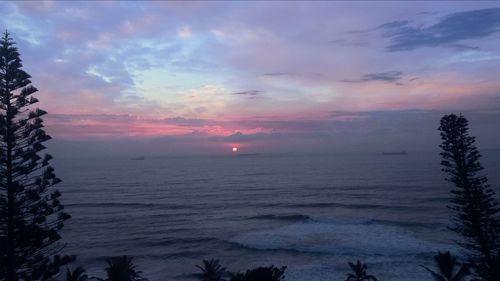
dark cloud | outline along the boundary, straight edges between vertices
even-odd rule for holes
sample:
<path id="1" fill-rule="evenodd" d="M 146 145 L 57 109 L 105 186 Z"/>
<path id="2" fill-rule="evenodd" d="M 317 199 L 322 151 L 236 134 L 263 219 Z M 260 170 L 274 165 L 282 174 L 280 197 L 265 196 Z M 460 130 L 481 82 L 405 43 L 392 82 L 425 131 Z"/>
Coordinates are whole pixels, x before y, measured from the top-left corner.
<path id="1" fill-rule="evenodd" d="M 214 124 L 214 121 L 212 120 L 200 119 L 194 118 L 174 117 L 172 118 L 166 118 L 165 120 L 167 123 L 176 125 L 181 126 L 188 126 L 201 127 L 201 126 Z"/>
<path id="2" fill-rule="evenodd" d="M 323 74 L 316 72 L 270 72 L 262 74 L 262 76 L 273 78 L 274 77 L 278 78 L 283 77 L 297 79 L 304 79 L 324 78 L 324 74 Z"/>
<path id="3" fill-rule="evenodd" d="M 401 81 L 403 77 L 403 73 L 399 71 L 390 71 L 386 72 L 372 73 L 363 75 L 360 79 L 356 80 L 341 80 L 342 82 L 357 83 L 363 82 L 378 81 L 382 81 L 399 85 L 402 85 Z"/>
<path id="4" fill-rule="evenodd" d="M 476 50 L 481 49 L 477 46 L 472 46 L 461 44 L 449 44 L 448 47 L 453 48 L 457 50 Z"/>
<path id="5" fill-rule="evenodd" d="M 273 72 L 271 73 L 265 73 L 261 75 L 266 76 L 273 76 L 271 77 L 280 76 L 286 76 L 293 75 L 296 73 L 290 72 Z"/>
<path id="6" fill-rule="evenodd" d="M 257 90 L 247 90 L 249 91 L 244 91 L 232 93 L 232 95 L 236 95 L 249 96 L 257 96 L 263 93 L 263 91 Z"/>
<path id="7" fill-rule="evenodd" d="M 47 119 L 51 121 L 65 122 L 78 121 L 86 120 L 101 121 L 111 121 L 130 122 L 135 121 L 137 118 L 130 115 L 124 114 L 48 114 Z"/>
<path id="8" fill-rule="evenodd" d="M 163 154 L 207 154 L 228 152 L 228 143 L 240 143 L 246 153 L 259 152 L 316 152 L 335 151 L 339 152 L 354 151 L 358 152 L 363 151 L 377 152 L 389 150 L 401 150 L 414 151 L 424 149 L 437 149 L 440 141 L 436 128 L 442 115 L 449 112 L 429 110 L 392 110 L 388 111 L 332 111 L 331 116 L 324 119 L 298 119 L 276 120 L 272 118 L 265 120 L 243 120 L 234 126 L 233 135 L 212 135 L 204 131 L 194 130 L 178 135 L 167 135 L 148 138 L 144 137 L 133 139 L 123 138 L 123 127 L 115 124 L 130 124 L 134 122 L 146 122 L 153 125 L 164 120 L 138 120 L 128 115 L 49 115 L 62 121 L 113 119 L 118 121 L 111 124 L 97 123 L 80 126 L 60 126 L 59 129 L 64 129 L 68 135 L 78 134 L 82 129 L 86 130 L 87 138 L 82 138 L 81 147 L 69 149 L 60 146 L 61 139 L 55 139 L 53 148 L 56 155 L 66 155 L 68 151 L 87 157 L 89 153 L 100 156 L 109 154 L 124 155 L 158 155 L 159 151 Z M 473 131 L 483 148 L 498 148 L 498 137 L 500 112 L 496 111 L 479 112 L 459 111 L 465 114 L 469 120 Z M 196 123 L 203 120 L 178 117 L 170 119 L 179 123 Z M 245 127 L 267 129 L 264 131 L 243 131 Z M 105 135 L 109 141 L 103 141 Z M 67 138 L 66 142 L 73 141 Z"/>
<path id="9" fill-rule="evenodd" d="M 238 132 L 229 136 L 225 137 L 222 138 L 223 141 L 232 142 L 245 142 L 258 140 L 265 139 L 274 138 L 278 135 L 276 134 L 260 133 L 248 134 L 244 134 L 238 131 Z M 216 137 L 217 141 L 220 137 Z"/>
<path id="10" fill-rule="evenodd" d="M 408 25 L 409 23 L 409 21 L 403 20 L 401 21 L 394 21 L 383 24 L 375 28 L 376 29 L 388 29 L 397 28 L 401 28 Z"/>
<path id="11" fill-rule="evenodd" d="M 359 112 L 341 111 L 331 111 L 329 115 L 334 118 L 346 118 L 346 117 L 350 118 L 354 118 L 365 117 L 367 113 L 368 112 Z"/>
<path id="12" fill-rule="evenodd" d="M 438 47 L 440 46 L 458 48 L 478 48 L 468 46 L 461 43 L 464 40 L 483 38 L 491 35 L 500 31 L 500 8 L 490 8 L 488 9 L 474 10 L 470 11 L 453 13 L 445 17 L 435 24 L 427 27 L 423 26 L 411 26 L 408 21 L 398 21 L 390 22 L 379 26 L 375 29 L 383 30 L 383 35 L 391 39 L 390 45 L 386 47 L 389 52 L 411 50 L 422 47 Z"/>
<path id="13" fill-rule="evenodd" d="M 361 79 L 363 81 L 384 81 L 388 82 L 395 83 L 402 79 L 402 75 L 404 73 L 397 71 L 391 71 L 389 72 L 385 72 L 368 74 L 364 75 Z"/>
<path id="14" fill-rule="evenodd" d="M 423 12 L 419 12 L 418 15 L 435 15 L 440 13 L 441 12 L 426 11 L 421 11 Z"/>

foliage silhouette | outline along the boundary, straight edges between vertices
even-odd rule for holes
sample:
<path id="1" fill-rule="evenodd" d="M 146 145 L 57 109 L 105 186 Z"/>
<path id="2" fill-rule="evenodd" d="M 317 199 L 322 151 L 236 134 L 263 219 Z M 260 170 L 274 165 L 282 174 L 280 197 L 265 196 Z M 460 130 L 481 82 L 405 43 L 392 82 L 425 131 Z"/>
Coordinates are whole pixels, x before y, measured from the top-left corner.
<path id="1" fill-rule="evenodd" d="M 66 281 L 84 281 L 88 280 L 88 276 L 85 273 L 85 269 L 82 267 L 78 267 L 72 271 L 68 268 L 67 267 L 66 274 Z"/>
<path id="2" fill-rule="evenodd" d="M 377 281 L 376 277 L 367 274 L 367 265 L 362 263 L 358 260 L 357 260 L 356 264 L 355 264 L 351 262 L 348 263 L 352 271 L 352 273 L 348 273 L 347 276 L 346 281 L 368 281 L 372 280 L 373 281 Z"/>
<path id="3" fill-rule="evenodd" d="M 62 238 L 58 233 L 70 216 L 63 211 L 64 207 L 59 200 L 61 193 L 51 187 L 60 182 L 49 163 L 52 157 L 48 154 L 40 156 L 41 152 L 45 149 L 44 142 L 50 139 L 43 129 L 43 121 L 41 117 L 47 113 L 39 108 L 32 110 L 31 106 L 39 101 L 31 95 L 38 90 L 30 83 L 31 76 L 22 70 L 22 62 L 18 51 L 9 33 L 5 32 L 0 41 L 0 280 L 14 281 L 21 280 L 54 280 L 58 274 L 60 267 L 72 261 L 74 257 L 57 255 L 63 247 L 58 241 Z"/>
<path id="4" fill-rule="evenodd" d="M 220 264 L 219 260 L 213 259 L 209 260 L 203 260 L 203 265 L 201 266 L 196 266 L 203 272 L 194 275 L 203 281 L 225 281 L 224 276 L 226 273 L 226 268 L 222 267 Z"/>
<path id="5" fill-rule="evenodd" d="M 474 144 L 476 139 L 468 134 L 468 121 L 464 116 L 451 114 L 442 117 L 439 129 L 442 141 L 441 150 L 443 171 L 447 174 L 446 180 L 454 184 L 455 188 L 451 192 L 454 196 L 449 207 L 454 213 L 453 221 L 454 225 L 451 229 L 463 238 L 456 242 L 466 250 L 470 264 L 477 276 L 488 281 L 496 281 L 500 280 L 499 272 L 500 268 L 499 258 L 500 250 L 500 224 L 498 203 L 494 197 L 495 193 L 488 184 L 487 178 L 477 174 L 484 169 L 479 161 L 481 156 Z"/>
<path id="6" fill-rule="evenodd" d="M 457 260 L 457 258 L 452 255 L 448 251 L 444 253 L 439 252 L 438 254 L 434 256 L 434 261 L 438 272 L 436 272 L 424 266 L 423 266 L 426 270 L 430 272 L 433 277 L 435 281 L 464 281 L 466 277 L 470 275 L 470 271 L 468 266 L 464 264 L 460 264 Z"/>
<path id="7" fill-rule="evenodd" d="M 284 274 L 287 266 L 285 266 L 278 268 L 273 265 L 266 267 L 259 267 L 254 269 L 248 270 L 244 273 L 239 273 L 231 274 L 230 281 L 281 281 L 285 280 Z"/>
<path id="8" fill-rule="evenodd" d="M 136 270 L 137 266 L 133 264 L 133 257 L 124 256 L 119 257 L 114 257 L 107 260 L 108 267 L 105 268 L 107 276 L 106 281 L 146 281 L 148 280 L 140 276 L 141 272 Z"/>

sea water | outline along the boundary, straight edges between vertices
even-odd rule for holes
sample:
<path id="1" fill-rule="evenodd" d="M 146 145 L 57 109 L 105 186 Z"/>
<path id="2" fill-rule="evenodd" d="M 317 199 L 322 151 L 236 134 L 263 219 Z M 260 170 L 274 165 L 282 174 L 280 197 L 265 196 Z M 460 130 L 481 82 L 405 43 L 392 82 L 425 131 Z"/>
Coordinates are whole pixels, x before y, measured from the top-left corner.
<path id="1" fill-rule="evenodd" d="M 63 252 L 79 256 L 74 265 L 83 265 L 90 276 L 103 277 L 106 258 L 123 255 L 133 256 L 139 270 L 152 281 L 167 280 L 193 280 L 192 274 L 198 272 L 196 266 L 204 259 L 217 258 L 231 272 L 266 265 L 287 266 L 286 279 L 290 281 L 344 280 L 349 268 L 346 262 L 354 262 L 358 259 L 368 264 L 368 272 L 382 280 L 391 281 L 430 280 L 429 274 L 421 265 L 432 266 L 432 257 L 436 252 L 449 250 L 460 256 L 460 250 L 452 241 L 458 238 L 449 230 L 451 213 L 446 207 L 450 199 L 450 184 L 444 181 L 444 175 L 440 170 L 438 152 L 411 152 L 406 155 L 385 155 L 374 153 L 311 155 L 192 156 L 148 157 L 140 161 L 124 157 L 107 158 L 91 157 L 78 159 L 56 158 L 54 164 L 57 174 L 64 181 L 58 187 L 63 194 L 62 201 L 73 218 L 68 220 L 62 232 L 66 246 Z M 500 185 L 500 151 L 485 151 L 482 161 L 491 184 L 498 192 Z"/>

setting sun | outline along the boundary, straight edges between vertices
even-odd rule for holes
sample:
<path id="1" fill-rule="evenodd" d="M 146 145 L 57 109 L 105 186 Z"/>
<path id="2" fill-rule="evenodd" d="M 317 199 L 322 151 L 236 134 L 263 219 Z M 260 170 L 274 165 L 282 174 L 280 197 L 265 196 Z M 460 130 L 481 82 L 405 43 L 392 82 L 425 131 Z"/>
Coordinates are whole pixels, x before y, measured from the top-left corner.
<path id="1" fill-rule="evenodd" d="M 238 148 L 237 147 L 233 147 L 232 150 L 233 152 L 237 152 L 238 150 Z"/>

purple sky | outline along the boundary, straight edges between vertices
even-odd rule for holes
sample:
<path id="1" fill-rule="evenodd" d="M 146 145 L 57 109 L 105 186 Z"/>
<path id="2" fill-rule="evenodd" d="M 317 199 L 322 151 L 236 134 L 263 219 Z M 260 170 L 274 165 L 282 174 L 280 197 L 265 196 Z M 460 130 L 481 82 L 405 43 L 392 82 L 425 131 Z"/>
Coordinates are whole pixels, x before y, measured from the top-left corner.
<path id="1" fill-rule="evenodd" d="M 442 113 L 462 112 L 470 119 L 473 134 L 477 135 L 480 147 L 495 148 L 500 142 L 500 2 L 161 2 L 0 2 L 0 27 L 9 31 L 18 45 L 26 68 L 39 92 L 40 106 L 48 111 L 47 128 L 57 142 L 91 146 L 98 150 L 135 151 L 139 153 L 216 153 L 229 151 L 232 146 L 238 146 L 242 152 L 335 151 L 355 150 L 368 151 L 436 148 L 440 138 L 436 129 Z"/>

